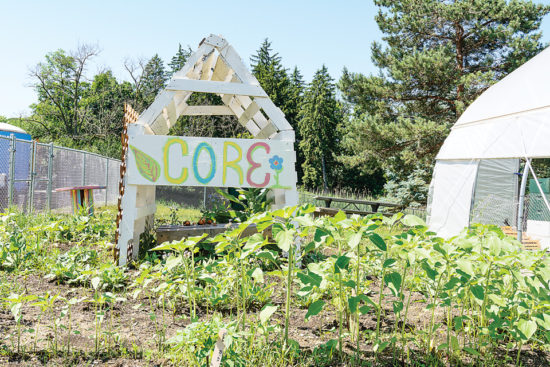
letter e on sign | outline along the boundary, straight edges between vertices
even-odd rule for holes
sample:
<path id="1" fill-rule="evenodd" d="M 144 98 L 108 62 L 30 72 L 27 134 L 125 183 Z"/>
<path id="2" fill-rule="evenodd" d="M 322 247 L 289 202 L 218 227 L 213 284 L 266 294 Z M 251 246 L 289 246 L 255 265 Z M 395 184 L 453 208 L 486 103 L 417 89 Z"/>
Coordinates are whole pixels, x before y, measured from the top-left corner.
<path id="1" fill-rule="evenodd" d="M 265 148 L 266 154 L 270 154 L 270 147 L 267 143 L 261 142 L 257 142 L 250 146 L 247 152 L 247 160 L 250 164 L 250 168 L 248 169 L 246 178 L 249 185 L 260 188 L 267 186 L 270 180 L 270 173 L 265 173 L 265 178 L 263 183 L 257 183 L 253 182 L 251 176 L 254 170 L 262 166 L 261 164 L 254 161 L 252 156 L 255 151 L 260 148 Z"/>

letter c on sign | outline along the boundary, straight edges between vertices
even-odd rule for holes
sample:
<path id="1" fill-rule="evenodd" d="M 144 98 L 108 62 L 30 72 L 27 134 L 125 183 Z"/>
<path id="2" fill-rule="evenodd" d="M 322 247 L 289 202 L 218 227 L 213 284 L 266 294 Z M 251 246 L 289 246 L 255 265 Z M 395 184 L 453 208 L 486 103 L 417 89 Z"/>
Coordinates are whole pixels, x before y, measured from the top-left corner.
<path id="1" fill-rule="evenodd" d="M 251 176 L 253 171 L 261 166 L 261 164 L 257 163 L 253 160 L 252 155 L 255 151 L 260 148 L 264 148 L 268 155 L 270 151 L 270 148 L 268 144 L 263 142 L 258 142 L 251 145 L 247 152 L 247 160 L 251 167 L 248 169 L 246 178 L 248 183 L 250 186 L 259 188 L 267 186 L 269 182 L 271 177 L 270 173 L 265 173 L 265 178 L 263 183 L 256 183 L 252 181 Z"/>
<path id="2" fill-rule="evenodd" d="M 181 184 L 187 179 L 188 173 L 187 168 L 182 168 L 181 173 L 179 177 L 171 177 L 169 173 L 169 152 L 170 146 L 176 144 L 180 145 L 182 153 L 182 157 L 188 154 L 188 147 L 186 141 L 179 138 L 170 138 L 165 144 L 163 150 L 164 172 L 165 179 L 169 182 L 175 184 Z"/>

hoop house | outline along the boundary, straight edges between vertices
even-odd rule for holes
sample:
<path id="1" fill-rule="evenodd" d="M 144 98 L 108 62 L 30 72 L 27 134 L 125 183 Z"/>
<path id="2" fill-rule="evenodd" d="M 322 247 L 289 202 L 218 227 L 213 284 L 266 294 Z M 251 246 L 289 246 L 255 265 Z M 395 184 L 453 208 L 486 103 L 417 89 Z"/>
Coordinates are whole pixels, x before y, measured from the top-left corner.
<path id="1" fill-rule="evenodd" d="M 488 224 L 517 226 L 519 233 L 523 228 L 523 216 L 522 199 L 528 174 L 535 174 L 529 163 L 534 158 L 550 158 L 550 73 L 547 68 L 550 63 L 550 48 L 547 48 L 486 91 L 472 103 L 455 124 L 437 156 L 428 201 L 428 225 L 441 236 L 454 236 L 470 223 L 479 222 Z M 519 173 L 521 160 L 526 162 L 524 171 Z M 549 200 L 543 198 L 547 207 Z M 523 186 L 519 181 L 523 175 Z"/>

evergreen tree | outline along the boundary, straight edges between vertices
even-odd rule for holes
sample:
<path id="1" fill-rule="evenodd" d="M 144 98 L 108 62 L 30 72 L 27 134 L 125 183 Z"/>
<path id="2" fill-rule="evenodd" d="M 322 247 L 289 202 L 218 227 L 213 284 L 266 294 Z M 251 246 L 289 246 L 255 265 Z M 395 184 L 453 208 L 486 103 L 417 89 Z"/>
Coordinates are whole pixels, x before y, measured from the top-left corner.
<path id="1" fill-rule="evenodd" d="M 301 138 L 301 134 L 299 130 L 299 112 L 301 108 L 305 86 L 302 75 L 296 66 L 290 75 L 286 69 L 282 66 L 281 58 L 278 54 L 273 52 L 270 41 L 266 38 L 256 53 L 251 58 L 251 65 L 253 73 L 275 105 L 281 109 L 289 123 L 295 131 L 296 139 L 296 146 L 299 146 L 299 142 Z M 304 160 L 300 150 L 297 148 L 297 158 L 296 167 L 299 184 L 303 176 L 302 167 Z"/>
<path id="2" fill-rule="evenodd" d="M 305 88 L 305 84 L 302 75 L 296 65 L 290 77 L 290 82 L 287 100 L 285 104 L 286 112 L 285 114 L 287 119 L 293 128 L 297 130 L 298 120 L 298 116 L 303 100 L 303 96 Z M 296 133 L 298 139 L 298 131 Z"/>
<path id="3" fill-rule="evenodd" d="M 168 65 L 170 69 L 170 77 L 175 73 L 181 69 L 185 64 L 185 63 L 192 52 L 191 48 L 189 47 L 185 49 L 179 44 L 177 53 L 172 57 L 171 61 Z"/>
<path id="4" fill-rule="evenodd" d="M 282 65 L 281 58 L 277 53 L 273 53 L 271 46 L 271 42 L 266 38 L 258 50 L 256 54 L 251 57 L 251 62 L 252 72 L 260 83 L 262 87 L 269 96 L 275 105 L 279 107 L 286 114 L 287 107 L 291 86 L 290 80 L 286 69 Z"/>
<path id="5" fill-rule="evenodd" d="M 426 191 L 434 158 L 454 122 L 471 102 L 491 85 L 541 50 L 539 27 L 542 17 L 549 12 L 549 7 L 521 1 L 485 0 L 457 1 L 375 0 L 380 9 L 376 21 L 384 36 L 385 46 L 375 42 L 372 47 L 372 59 L 380 71 L 378 75 L 366 76 L 345 71 L 338 85 L 345 99 L 354 105 L 355 117 L 348 126 L 343 145 L 352 153 L 339 158 L 348 166 L 372 171 L 381 166 L 386 172 L 386 177 L 396 182 L 415 181 L 409 187 L 421 188 Z"/>
<path id="6" fill-rule="evenodd" d="M 334 179 L 335 165 L 334 155 L 337 149 L 338 141 L 338 126 L 342 118 L 342 112 L 341 107 L 336 98 L 334 81 L 329 74 L 327 69 L 324 65 L 315 74 L 311 83 L 306 90 L 304 94 L 302 107 L 300 111 L 298 124 L 301 137 L 299 148 L 304 158 L 302 166 L 303 172 L 302 181 L 306 187 L 327 189 L 335 185 Z"/>
<path id="7" fill-rule="evenodd" d="M 305 83 L 299 70 L 296 65 L 290 77 L 290 89 L 289 98 L 286 105 L 287 110 L 286 113 L 286 117 L 293 128 L 295 132 L 296 141 L 295 146 L 298 147 L 301 140 L 301 136 L 298 124 L 299 113 L 302 106 L 305 87 Z M 304 162 L 304 158 L 300 149 L 296 149 L 296 168 L 298 180 L 298 183 L 301 184 L 303 175 L 302 166 Z"/>
<path id="8" fill-rule="evenodd" d="M 152 103 L 155 97 L 164 87 L 168 78 L 167 73 L 165 69 L 164 63 L 157 53 L 147 62 L 144 68 L 143 74 L 143 78 L 142 87 L 145 105 L 147 106 Z"/>

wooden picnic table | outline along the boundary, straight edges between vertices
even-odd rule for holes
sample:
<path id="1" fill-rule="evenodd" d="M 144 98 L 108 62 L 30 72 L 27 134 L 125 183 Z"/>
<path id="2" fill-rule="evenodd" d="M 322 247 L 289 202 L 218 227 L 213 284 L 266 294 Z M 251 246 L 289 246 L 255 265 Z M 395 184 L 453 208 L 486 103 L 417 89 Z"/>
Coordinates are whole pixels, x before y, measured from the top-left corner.
<path id="1" fill-rule="evenodd" d="M 74 214 L 77 214 L 84 206 L 87 210 L 89 215 L 93 215 L 94 208 L 93 203 L 93 190 L 100 189 L 105 189 L 107 186 L 91 185 L 86 186 L 80 186 L 70 187 L 58 188 L 53 191 L 57 192 L 70 191 L 71 197 L 71 201 Z"/>
<path id="2" fill-rule="evenodd" d="M 375 201 L 362 200 L 339 198 L 324 196 L 316 196 L 315 199 L 317 200 L 324 201 L 326 206 L 326 207 L 322 209 L 329 209 L 324 211 L 331 212 L 341 210 L 349 214 L 363 214 L 363 215 L 379 213 L 379 207 L 397 208 L 401 208 L 403 206 L 399 204 L 385 202 Z M 331 204 L 334 202 L 338 202 L 345 203 L 344 208 L 331 208 Z M 362 210 L 358 205 L 367 205 L 371 207 L 371 211 Z"/>

